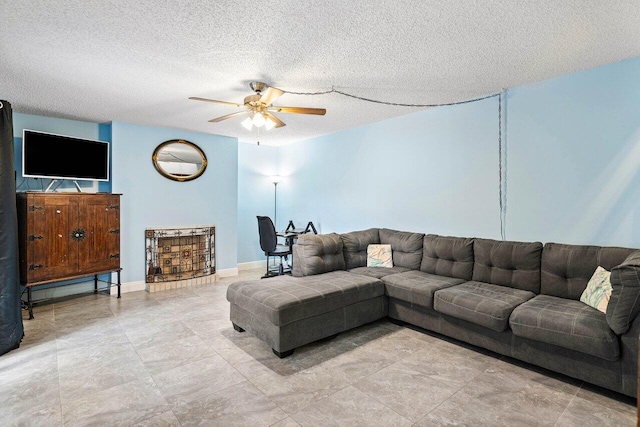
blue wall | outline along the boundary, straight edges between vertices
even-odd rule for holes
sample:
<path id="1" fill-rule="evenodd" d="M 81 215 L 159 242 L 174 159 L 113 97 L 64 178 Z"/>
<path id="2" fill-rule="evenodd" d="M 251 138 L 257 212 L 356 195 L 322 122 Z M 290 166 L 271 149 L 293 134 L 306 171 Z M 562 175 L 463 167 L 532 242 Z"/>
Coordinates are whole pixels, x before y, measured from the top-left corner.
<path id="1" fill-rule="evenodd" d="M 285 217 L 303 225 L 311 219 L 321 232 L 343 232 L 371 227 L 380 227 L 451 234 L 499 237 L 498 181 L 497 114 L 496 98 L 456 107 L 445 107 L 407 115 L 280 148 L 280 170 L 285 179 L 281 184 L 282 190 L 280 209 Z"/>
<path id="2" fill-rule="evenodd" d="M 342 232 L 375 226 L 442 234 L 499 238 L 497 112 L 497 97 L 476 103 L 431 109 L 279 148 L 279 170 L 286 178 L 279 186 L 279 216 L 302 223 L 312 219 L 324 232 Z M 506 239 L 640 247 L 640 78 L 640 57 L 629 60 L 509 90 L 505 104 L 506 130 L 505 153 L 507 214 Z"/>
<path id="3" fill-rule="evenodd" d="M 238 143 L 238 259 L 239 263 L 264 260 L 264 254 L 260 248 L 256 215 L 268 216 L 274 219 L 274 185 L 269 177 L 278 174 L 277 163 L 278 147 L 268 146 L 259 146 L 255 144 Z M 287 227 L 283 217 L 278 214 L 278 228 Z"/>
<path id="4" fill-rule="evenodd" d="M 508 100 L 508 178 L 507 236 L 524 240 L 557 241 L 571 243 L 640 247 L 640 57 L 541 82 L 514 90 Z"/>
<path id="5" fill-rule="evenodd" d="M 203 225 L 212 224 L 216 226 L 216 270 L 237 268 L 237 225 L 238 163 L 237 139 L 208 134 L 124 123 L 114 121 L 111 126 L 112 138 L 112 188 L 114 193 L 122 193 L 121 214 L 121 262 L 123 270 L 122 282 L 143 281 L 145 274 L 145 248 L 144 229 L 151 227 Z M 154 149 L 161 143 L 171 139 L 185 139 L 198 145 L 207 155 L 208 167 L 202 176 L 195 180 L 186 182 L 178 182 L 163 177 L 155 170 L 151 159 Z"/>

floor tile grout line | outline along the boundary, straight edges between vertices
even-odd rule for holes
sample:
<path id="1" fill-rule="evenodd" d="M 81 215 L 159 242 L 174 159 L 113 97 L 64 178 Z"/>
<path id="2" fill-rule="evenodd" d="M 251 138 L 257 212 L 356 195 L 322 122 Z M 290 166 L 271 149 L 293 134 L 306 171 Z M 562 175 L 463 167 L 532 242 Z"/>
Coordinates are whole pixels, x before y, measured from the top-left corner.
<path id="1" fill-rule="evenodd" d="M 251 380 L 265 375 L 269 375 L 266 372 L 262 374 L 252 378 L 247 378 L 245 377 L 248 382 L 254 387 L 258 390 L 271 402 L 275 405 L 286 414 L 290 416 L 294 415 L 287 411 L 280 405 L 272 399 L 259 387 Z M 300 411 L 295 412 L 296 413 Z"/>
<path id="2" fill-rule="evenodd" d="M 364 390 L 362 390 L 356 387 L 355 384 L 376 374 L 385 369 L 386 369 L 395 364 L 395 362 L 371 374 L 364 377 L 355 383 L 353 384 L 355 388 L 369 397 L 386 407 L 393 412 L 397 413 L 395 410 L 379 399 L 375 396 L 371 395 Z M 419 420 L 415 422 L 403 415 L 398 413 L 398 415 L 402 416 L 402 417 L 407 419 L 414 424 L 418 422 Z M 443 382 L 433 379 L 435 381 L 439 383 Z M 420 418 L 421 419 L 428 414 L 426 414 Z M 449 398 L 445 399 L 446 400 Z"/>
<path id="3" fill-rule="evenodd" d="M 459 392 L 464 388 L 471 382 L 484 373 L 488 368 L 480 372 L 470 380 L 461 386 L 453 393 L 448 397 L 441 402 L 434 408 L 430 411 L 424 415 L 417 421 L 413 423 L 415 424 L 435 410 L 444 403 Z M 372 376 L 385 369 L 386 369 L 395 364 L 401 362 L 400 360 L 392 362 L 393 363 L 382 368 L 381 369 L 366 376 L 356 382 L 359 382 Z M 357 389 L 362 392 L 368 396 L 374 399 L 391 410 L 395 412 L 395 410 L 387 405 L 383 402 L 378 399 L 374 396 L 369 395 L 366 391 Z M 492 366 L 502 359 L 503 355 L 494 361 L 491 366 Z M 432 378 L 432 380 L 442 384 L 446 384 L 438 379 Z M 417 354 L 421 351 L 426 351 L 429 349 L 423 349 L 413 354 Z M 402 417 L 409 419 L 401 414 L 400 414 L 398 414 Z M 410 418 L 409 421 L 413 422 Z"/>
<path id="4" fill-rule="evenodd" d="M 312 403 L 317 404 L 323 401 L 332 397 L 336 394 L 346 389 L 347 388 L 352 387 L 362 393 L 367 397 L 375 401 L 384 407 L 400 417 L 414 424 L 412 420 L 394 410 L 374 397 L 369 395 L 363 391 L 355 387 L 351 383 L 346 386 L 327 396 L 326 396 L 319 400 Z M 294 415 L 298 414 L 303 411 L 310 408 L 312 404 L 310 404 L 299 410 L 289 416 L 295 421 Z"/>
<path id="5" fill-rule="evenodd" d="M 57 332 L 56 335 L 56 365 L 57 369 L 58 387 L 58 394 L 60 409 L 60 421 L 62 426 L 64 427 L 65 424 L 64 419 L 64 413 L 62 397 L 62 391 L 61 393 L 62 386 L 60 378 L 60 370 L 59 351 L 58 347 Z M 53 308 L 55 310 L 55 304 Z"/>
<path id="6" fill-rule="evenodd" d="M 579 387 L 575 394 L 572 397 L 563 410 L 555 421 L 553 425 L 556 426 L 558 423 L 562 418 L 562 417 L 569 407 L 574 400 L 577 396 L 577 391 L 579 391 L 580 388 Z"/>
<path id="7" fill-rule="evenodd" d="M 183 424 L 182 422 L 175 413 L 173 409 L 169 405 L 169 409 L 170 411 L 178 422 L 181 427 L 183 426 Z"/>
<path id="8" fill-rule="evenodd" d="M 148 371 L 136 349 L 135 345 L 131 341 L 127 334 L 123 329 L 122 325 L 118 321 L 118 326 L 128 341 L 143 367 L 149 378 L 153 383 L 153 387 L 157 389 L 157 385 L 152 375 Z M 124 382 L 105 388 L 99 391 L 102 392 L 117 387 L 121 386 L 126 385 L 135 381 L 140 381 L 140 378 L 136 377 Z M 165 398 L 162 394 L 158 388 L 158 391 L 160 395 L 169 409 L 171 408 Z M 145 420 L 153 417 L 151 417 L 140 420 L 139 422 L 145 421 Z M 112 312 L 111 307 L 109 307 Z M 59 369 L 58 374 L 59 376 Z M 61 402 L 62 404 L 62 397 Z"/>
<path id="9" fill-rule="evenodd" d="M 417 423 L 435 411 L 446 402 L 467 387 L 469 384 L 482 375 L 489 369 L 503 359 L 504 356 L 500 356 L 493 361 L 488 367 L 481 371 L 476 375 L 460 387 L 453 393 L 448 397 L 441 402 L 417 421 L 415 422 Z"/>
<path id="10" fill-rule="evenodd" d="M 271 427 L 289 418 L 293 419 L 292 415 L 289 414 L 281 408 L 276 404 L 276 406 L 286 414 L 287 415 L 283 418 L 273 423 L 269 424 L 269 427 Z M 298 424 L 297 421 L 293 420 Z"/>
<path id="11" fill-rule="evenodd" d="M 581 390 L 583 390 L 586 392 L 591 392 L 583 387 L 589 384 L 583 381 L 580 386 L 576 392 L 575 397 L 576 398 L 589 402 L 590 401 L 589 400 L 579 396 L 578 395 Z M 598 405 L 622 415 L 627 415 L 622 411 L 617 408 L 609 407 L 602 403 L 598 402 L 590 402 L 591 403 Z M 635 405 L 629 404 L 629 405 L 633 407 L 634 413 L 634 417 L 638 417 L 637 416 L 639 412 L 637 403 L 639 399 L 635 399 L 636 403 Z M 621 401 L 614 398 L 605 394 L 596 392 L 599 396 L 619 402 Z M 626 402 L 621 402 L 624 404 L 628 404 Z"/>

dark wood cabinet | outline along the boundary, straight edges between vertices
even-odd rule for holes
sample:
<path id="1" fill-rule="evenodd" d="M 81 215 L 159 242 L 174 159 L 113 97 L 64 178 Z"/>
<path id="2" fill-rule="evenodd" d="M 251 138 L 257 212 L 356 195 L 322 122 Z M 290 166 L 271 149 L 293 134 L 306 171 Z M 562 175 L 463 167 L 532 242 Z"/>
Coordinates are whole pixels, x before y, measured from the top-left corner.
<path id="1" fill-rule="evenodd" d="M 120 270 L 120 194 L 48 193 L 27 192 L 17 194 L 18 217 L 20 242 L 20 263 L 21 283 L 27 287 Z"/>

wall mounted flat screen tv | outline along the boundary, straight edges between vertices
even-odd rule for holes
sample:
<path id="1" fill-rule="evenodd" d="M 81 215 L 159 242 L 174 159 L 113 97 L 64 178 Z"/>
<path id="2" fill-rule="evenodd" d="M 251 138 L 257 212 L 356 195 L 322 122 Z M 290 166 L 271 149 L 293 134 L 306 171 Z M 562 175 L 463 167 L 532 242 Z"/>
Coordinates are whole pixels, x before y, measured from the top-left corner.
<path id="1" fill-rule="evenodd" d="M 22 173 L 24 177 L 36 178 L 109 181 L 109 142 L 78 138 L 24 129 L 22 147 Z"/>

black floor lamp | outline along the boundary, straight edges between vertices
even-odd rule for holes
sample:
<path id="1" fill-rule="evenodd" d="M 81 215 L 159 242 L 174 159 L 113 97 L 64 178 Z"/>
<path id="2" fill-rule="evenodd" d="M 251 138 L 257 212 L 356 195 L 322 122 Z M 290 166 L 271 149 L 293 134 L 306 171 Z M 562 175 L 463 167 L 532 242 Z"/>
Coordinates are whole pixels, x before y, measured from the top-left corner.
<path id="1" fill-rule="evenodd" d="M 270 177 L 271 181 L 274 185 L 274 225 L 277 230 L 277 184 L 282 180 L 281 176 L 275 175 L 277 176 L 272 176 Z"/>

